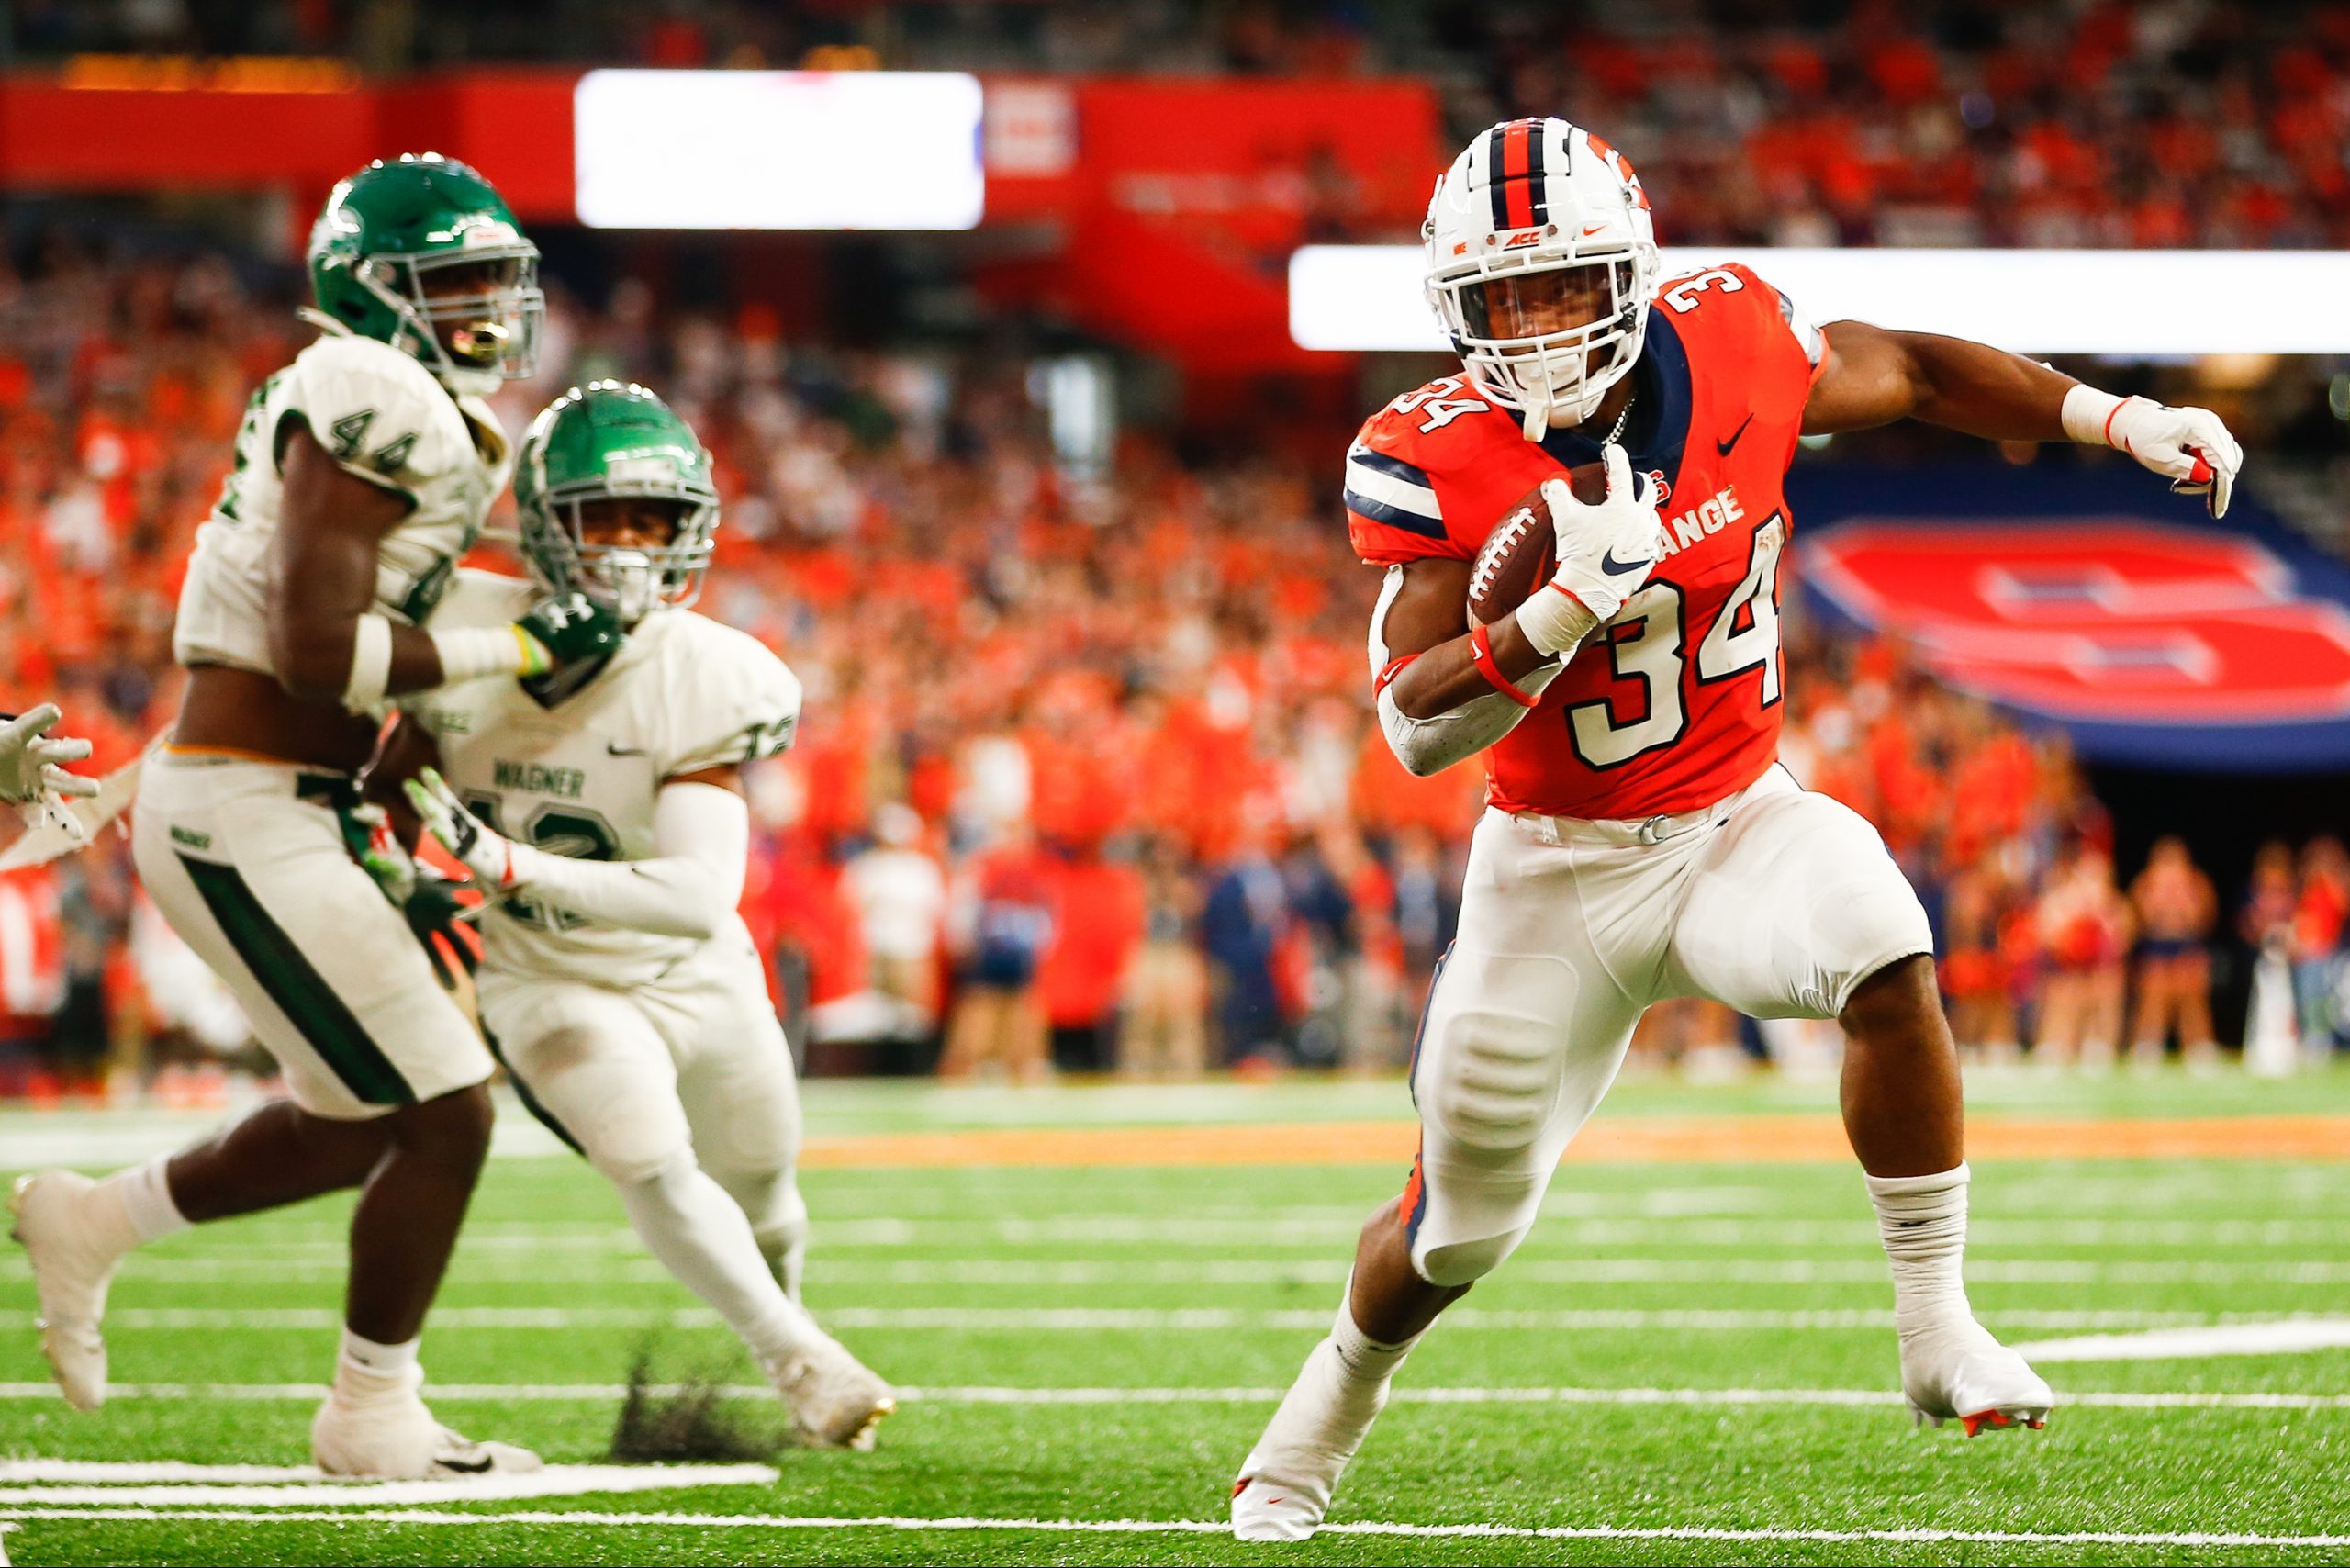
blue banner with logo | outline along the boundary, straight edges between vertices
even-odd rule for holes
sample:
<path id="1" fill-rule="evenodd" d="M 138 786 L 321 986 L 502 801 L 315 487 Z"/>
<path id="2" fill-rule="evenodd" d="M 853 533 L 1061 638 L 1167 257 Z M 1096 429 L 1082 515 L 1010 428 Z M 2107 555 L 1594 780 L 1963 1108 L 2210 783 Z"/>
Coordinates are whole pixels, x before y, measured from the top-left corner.
<path id="1" fill-rule="evenodd" d="M 2210 521 L 2199 498 L 2173 496 L 2161 478 L 2125 462 L 1886 465 L 1802 460 L 1786 487 L 1796 521 L 1796 572 L 1809 606 L 1831 623 L 1902 636 L 1943 679 L 2008 709 L 2063 724 L 2090 761 L 2195 771 L 2317 771 L 2350 768 L 2350 566 L 2323 554 L 2238 491 L 2227 520 Z"/>

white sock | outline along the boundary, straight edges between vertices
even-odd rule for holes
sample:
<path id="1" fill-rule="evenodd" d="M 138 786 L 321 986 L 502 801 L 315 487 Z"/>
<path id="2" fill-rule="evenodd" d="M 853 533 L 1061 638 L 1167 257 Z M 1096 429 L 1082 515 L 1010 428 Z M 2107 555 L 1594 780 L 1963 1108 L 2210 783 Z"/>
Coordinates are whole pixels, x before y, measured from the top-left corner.
<path id="1" fill-rule="evenodd" d="M 190 1227 L 191 1224 L 179 1211 L 169 1187 L 167 1170 L 170 1155 L 159 1155 L 145 1163 L 117 1173 L 106 1182 L 118 1191 L 126 1215 L 139 1244 L 144 1244 Z"/>
<path id="2" fill-rule="evenodd" d="M 1330 1338 L 1340 1372 L 1348 1381 L 1379 1383 L 1389 1382 L 1416 1342 L 1419 1335 L 1396 1345 L 1369 1338 L 1356 1323 L 1351 1314 L 1351 1274 L 1336 1317 Z"/>
<path id="3" fill-rule="evenodd" d="M 335 1382 L 336 1391 L 345 1395 L 382 1397 L 386 1392 L 407 1392 L 415 1382 L 420 1338 L 392 1345 L 372 1340 L 345 1327 L 342 1332 Z"/>
<path id="4" fill-rule="evenodd" d="M 1964 1163 L 1950 1171 L 1915 1177 L 1865 1178 L 1894 1279 L 1896 1327 L 1903 1333 L 1955 1317 L 1973 1320 L 1961 1273 L 1966 1232 L 1969 1167 Z"/>
<path id="5" fill-rule="evenodd" d="M 633 1227 L 662 1265 L 729 1323 L 764 1365 L 778 1363 L 825 1336 L 808 1314 L 787 1295 L 763 1257 L 747 1216 L 723 1189 L 688 1157 L 651 1177 L 618 1189 Z"/>

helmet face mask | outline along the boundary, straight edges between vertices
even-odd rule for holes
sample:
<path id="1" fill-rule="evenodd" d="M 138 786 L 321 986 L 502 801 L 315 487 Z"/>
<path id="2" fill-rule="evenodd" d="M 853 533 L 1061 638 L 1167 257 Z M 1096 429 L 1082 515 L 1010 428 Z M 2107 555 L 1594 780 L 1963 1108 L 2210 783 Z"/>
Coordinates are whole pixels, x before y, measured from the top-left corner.
<path id="1" fill-rule="evenodd" d="M 1593 415 L 1606 393 L 1636 363 L 1644 340 L 1645 308 L 1642 271 L 1636 257 L 1628 252 L 1524 265 L 1499 272 L 1473 271 L 1431 284 L 1438 309 L 1473 381 L 1499 400 L 1516 409 L 1546 410 L 1548 422 L 1578 423 Z"/>
<path id="2" fill-rule="evenodd" d="M 708 456 L 683 420 L 644 387 L 601 381 L 568 391 L 534 420 L 523 441 L 515 476 L 522 552 L 539 580 L 552 591 L 578 590 L 612 610 L 626 625 L 659 609 L 687 609 L 698 599 L 721 515 Z M 669 523 L 665 541 L 647 540 L 640 524 L 652 512 Z"/>
<path id="3" fill-rule="evenodd" d="M 1576 425 L 1592 417 L 1609 389 L 1631 371 L 1640 353 L 1660 263 L 1645 196 L 1628 164 L 1606 144 L 1562 120 L 1548 119 L 1505 123 L 1477 138 L 1438 182 L 1424 230 L 1427 294 L 1474 385 L 1494 400 L 1520 412 L 1529 440 L 1554 424 Z"/>
<path id="4" fill-rule="evenodd" d="M 453 393 L 486 395 L 506 381 L 533 375 L 545 297 L 536 283 L 539 256 L 494 188 L 468 167 L 432 153 L 378 162 L 339 184 L 311 232 L 308 258 L 318 314 L 354 333 L 391 343 L 416 357 Z"/>
<path id="5" fill-rule="evenodd" d="M 651 493 L 624 487 L 578 494 L 554 503 L 575 561 L 573 586 L 613 609 L 624 624 L 632 624 L 655 609 L 688 608 L 698 599 L 712 546 L 718 511 L 714 498 L 705 502 L 677 495 Z M 661 542 L 595 543 L 597 535 L 610 536 L 650 513 L 657 512 L 667 521 L 667 533 Z"/>

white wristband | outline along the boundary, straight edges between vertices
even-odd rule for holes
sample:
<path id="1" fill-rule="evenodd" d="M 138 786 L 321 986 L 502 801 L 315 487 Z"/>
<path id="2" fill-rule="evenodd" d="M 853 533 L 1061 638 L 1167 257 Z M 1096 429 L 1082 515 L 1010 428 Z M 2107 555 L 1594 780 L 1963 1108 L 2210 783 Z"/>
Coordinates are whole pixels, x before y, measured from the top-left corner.
<path id="1" fill-rule="evenodd" d="M 543 650 L 517 623 L 496 627 L 453 629 L 430 633 L 442 665 L 442 684 L 447 685 L 491 675 L 526 675 L 541 673 L 549 666 Z"/>
<path id="2" fill-rule="evenodd" d="M 353 713 L 370 713 L 378 708 L 386 698 L 392 657 L 393 634 L 391 622 L 378 614 L 364 614 L 356 621 L 352 664 L 341 702 Z"/>
<path id="3" fill-rule="evenodd" d="M 1548 582 L 1527 599 L 1514 612 L 1521 632 L 1538 650 L 1554 656 L 1569 654 L 1599 624 L 1595 612 L 1573 595 Z"/>
<path id="4" fill-rule="evenodd" d="M 2067 436 L 2076 443 L 2093 446 L 2111 446 L 2110 423 L 2113 414 L 2130 400 L 2082 384 L 2076 384 L 2067 390 L 2060 409 L 2060 420 Z"/>

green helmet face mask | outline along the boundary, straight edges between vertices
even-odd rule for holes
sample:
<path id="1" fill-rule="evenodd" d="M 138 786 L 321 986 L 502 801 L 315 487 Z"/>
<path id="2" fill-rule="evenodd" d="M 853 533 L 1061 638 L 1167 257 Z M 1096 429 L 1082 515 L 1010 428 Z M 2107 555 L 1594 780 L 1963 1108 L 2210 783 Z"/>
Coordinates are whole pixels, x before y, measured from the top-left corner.
<path id="1" fill-rule="evenodd" d="M 496 189 L 470 167 L 433 152 L 375 162 L 337 185 L 313 228 L 307 253 L 317 315 L 355 334 L 393 344 L 416 357 L 453 393 L 482 395 L 533 372 L 544 298 L 536 283 L 539 254 Z"/>
<path id="2" fill-rule="evenodd" d="M 629 625 L 657 608 L 685 608 L 696 600 L 711 555 L 720 511 L 709 456 L 688 425 L 656 396 L 640 386 L 603 379 L 566 392 L 534 419 L 520 448 L 514 481 L 523 554 L 536 576 L 552 591 L 579 590 L 612 609 Z M 583 509 L 591 501 L 636 498 L 673 504 L 675 526 L 667 544 L 642 547 L 587 543 L 582 530 Z"/>

